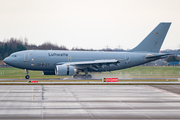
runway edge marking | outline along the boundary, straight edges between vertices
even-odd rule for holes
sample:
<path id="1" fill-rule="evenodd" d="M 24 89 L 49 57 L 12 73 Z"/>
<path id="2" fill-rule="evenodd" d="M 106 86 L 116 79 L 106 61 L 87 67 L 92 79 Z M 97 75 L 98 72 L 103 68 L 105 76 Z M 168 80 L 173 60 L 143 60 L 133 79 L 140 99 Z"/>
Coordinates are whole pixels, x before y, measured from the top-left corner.
<path id="1" fill-rule="evenodd" d="M 176 96 L 180 97 L 180 95 L 169 91 L 158 88 L 157 88 L 150 86 L 145 85 L 145 87 L 158 91 L 170 94 Z"/>

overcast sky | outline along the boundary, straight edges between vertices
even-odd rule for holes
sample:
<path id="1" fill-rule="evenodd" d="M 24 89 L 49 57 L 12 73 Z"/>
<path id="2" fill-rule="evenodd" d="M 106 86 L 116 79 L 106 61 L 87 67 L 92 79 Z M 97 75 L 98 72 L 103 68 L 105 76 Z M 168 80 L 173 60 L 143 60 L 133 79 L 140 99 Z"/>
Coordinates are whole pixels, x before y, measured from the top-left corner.
<path id="1" fill-rule="evenodd" d="M 92 48 L 95 49 L 99 49 L 106 48 L 107 44 L 111 49 L 120 47 L 124 49 L 131 49 L 141 42 L 160 22 L 172 22 L 172 24 L 167 35 L 164 43 L 161 49 L 178 49 L 180 45 L 180 0 L 0 0 L 0 41 L 3 41 L 5 39 L 10 39 L 11 37 L 18 38 L 28 38 L 28 44 L 34 44 L 39 45 L 45 42 L 49 42 L 60 45 L 64 45 L 68 48 L 76 47 L 88 49 Z"/>

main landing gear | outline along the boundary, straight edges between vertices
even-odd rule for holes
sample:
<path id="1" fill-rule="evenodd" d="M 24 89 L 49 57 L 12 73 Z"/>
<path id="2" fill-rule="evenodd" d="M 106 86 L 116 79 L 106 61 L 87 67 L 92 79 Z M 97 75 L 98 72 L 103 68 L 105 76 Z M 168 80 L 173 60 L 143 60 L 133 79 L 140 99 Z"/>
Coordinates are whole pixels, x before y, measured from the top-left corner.
<path id="1" fill-rule="evenodd" d="M 93 77 L 89 74 L 86 75 L 85 73 L 84 75 L 80 74 L 77 74 L 73 75 L 73 78 L 78 79 L 91 79 Z"/>
<path id="2" fill-rule="evenodd" d="M 80 74 L 79 73 L 78 71 L 75 75 L 73 75 L 73 78 L 78 79 L 91 79 L 93 77 L 89 74 L 88 73 L 87 67 L 86 69 L 84 69 L 85 74 L 84 75 Z"/>
<path id="3" fill-rule="evenodd" d="M 26 70 L 26 74 L 25 78 L 28 79 L 31 77 L 28 75 L 28 70 Z"/>

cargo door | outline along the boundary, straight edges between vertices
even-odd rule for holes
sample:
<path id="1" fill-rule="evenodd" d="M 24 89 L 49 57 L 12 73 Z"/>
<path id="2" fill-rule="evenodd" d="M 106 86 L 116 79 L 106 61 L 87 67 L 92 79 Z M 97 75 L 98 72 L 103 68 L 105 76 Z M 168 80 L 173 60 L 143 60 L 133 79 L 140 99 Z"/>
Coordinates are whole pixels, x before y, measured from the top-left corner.
<path id="1" fill-rule="evenodd" d="M 29 53 L 24 53 L 24 62 L 29 62 L 30 57 Z"/>

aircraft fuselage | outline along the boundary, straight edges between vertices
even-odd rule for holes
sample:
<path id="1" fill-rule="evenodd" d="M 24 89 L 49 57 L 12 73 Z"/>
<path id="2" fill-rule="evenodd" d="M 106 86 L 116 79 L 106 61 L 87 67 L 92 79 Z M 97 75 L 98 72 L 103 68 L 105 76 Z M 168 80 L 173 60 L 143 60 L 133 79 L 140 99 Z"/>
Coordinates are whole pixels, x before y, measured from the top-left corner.
<path id="1" fill-rule="evenodd" d="M 117 63 L 102 65 L 99 66 L 98 70 L 89 69 L 88 71 L 100 72 L 101 71 L 110 71 L 122 69 L 131 67 L 146 63 L 150 61 L 151 60 L 146 60 L 145 57 L 147 54 L 151 54 L 152 53 L 142 52 L 143 53 L 137 52 L 138 53 L 132 52 L 113 52 L 85 51 L 70 51 L 52 50 L 26 50 L 28 51 L 23 51 L 14 53 L 7 58 L 5 59 L 6 63 L 7 63 L 12 66 L 23 69 L 33 70 L 46 71 L 54 71 L 56 65 L 58 64 L 60 65 L 64 63 L 71 62 L 93 61 L 100 60 L 106 60 L 115 59 L 119 61 Z"/>

